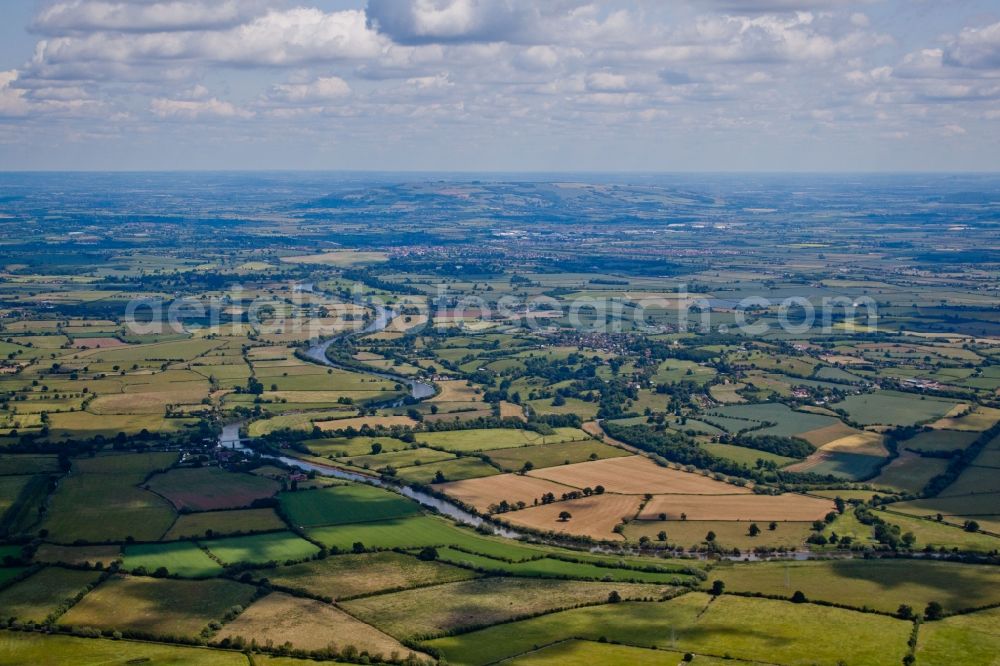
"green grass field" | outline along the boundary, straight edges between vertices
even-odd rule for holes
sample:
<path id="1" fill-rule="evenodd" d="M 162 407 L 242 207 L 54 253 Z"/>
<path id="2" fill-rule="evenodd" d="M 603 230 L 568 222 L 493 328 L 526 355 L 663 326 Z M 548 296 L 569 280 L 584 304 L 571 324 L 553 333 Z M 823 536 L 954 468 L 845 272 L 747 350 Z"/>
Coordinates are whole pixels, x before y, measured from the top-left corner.
<path id="1" fill-rule="evenodd" d="M 127 630 L 153 636 L 194 638 L 211 621 L 221 619 L 233 605 L 246 606 L 253 597 L 256 588 L 226 580 L 187 581 L 129 576 L 114 576 L 98 586 L 60 618 L 59 624 L 79 627 L 86 626 L 102 629 Z"/>
<path id="2" fill-rule="evenodd" d="M 312 527 L 374 521 L 416 515 L 420 513 L 419 505 L 395 493 L 363 484 L 352 484 L 320 489 L 281 493 L 279 498 L 283 512 L 296 527 Z"/>
<path id="3" fill-rule="evenodd" d="M 196 537 L 207 537 L 231 534 L 248 533 L 286 529 L 286 525 L 271 507 L 258 509 L 245 509 L 181 514 L 162 539 L 167 540 Z"/>
<path id="4" fill-rule="evenodd" d="M 201 542 L 211 553 L 225 564 L 248 563 L 261 564 L 273 561 L 280 562 L 309 557 L 319 551 L 316 546 L 288 532 L 281 532 L 228 538 L 213 540 L 206 540 Z"/>
<path id="5" fill-rule="evenodd" d="M 339 555 L 286 567 L 262 570 L 256 573 L 262 577 L 266 577 L 274 584 L 336 599 L 393 590 L 464 580 L 475 577 L 475 573 L 460 568 L 433 562 L 424 562 L 412 556 L 393 552 L 381 552 L 356 555 Z"/>
<path id="6" fill-rule="evenodd" d="M 700 445 L 708 452 L 718 457 L 734 461 L 739 464 L 744 464 L 754 468 L 758 460 L 763 460 L 767 462 L 772 462 L 779 467 L 795 462 L 797 459 L 741 446 L 719 443 L 707 443 Z"/>
<path id="7" fill-rule="evenodd" d="M 943 430 L 929 430 L 918 434 L 912 438 L 904 441 L 900 444 L 902 448 L 918 451 L 942 451 L 963 450 L 979 437 L 979 433 L 971 431 Z"/>
<path id="8" fill-rule="evenodd" d="M 533 445 L 585 440 L 589 438 L 587 434 L 577 428 L 556 428 L 554 434 L 546 436 L 528 430 L 516 429 L 487 429 L 448 431 L 421 433 L 417 434 L 417 441 L 423 444 L 452 451 L 466 452 L 483 451 Z"/>
<path id="9" fill-rule="evenodd" d="M 545 558 L 513 563 L 466 552 L 448 547 L 439 550 L 439 560 L 490 572 L 501 571 L 508 575 L 523 577 L 552 578 L 569 578 L 583 580 L 631 582 L 658 584 L 675 584 L 691 580 L 690 576 L 681 575 L 676 573 L 650 572 L 624 568 L 605 567 L 587 563 L 571 562 L 553 558 Z"/>
<path id="10" fill-rule="evenodd" d="M 725 582 L 727 591 L 753 592 L 790 597 L 796 591 L 802 591 L 808 599 L 827 601 L 859 608 L 866 607 L 893 614 L 902 603 L 921 610 L 932 600 L 941 603 L 948 612 L 1000 603 L 1000 571 L 996 567 L 921 560 L 860 560 L 785 562 L 720 565 L 709 571 L 709 583 L 717 579 Z"/>
<path id="11" fill-rule="evenodd" d="M 998 663 L 1000 652 L 1000 609 L 991 609 L 974 613 L 946 618 L 942 621 L 923 623 L 919 631 L 916 655 L 919 664 L 929 666 L 945 666 L 949 664 L 980 664 L 993 666 Z"/>
<path id="12" fill-rule="evenodd" d="M 338 461 L 357 467 L 376 469 L 381 469 L 387 466 L 398 468 L 455 459 L 454 454 L 420 447 L 415 449 L 408 449 L 392 452 L 385 452 L 375 455 L 365 455 L 343 458 Z"/>
<path id="13" fill-rule="evenodd" d="M 524 615 L 573 606 L 582 603 L 606 601 L 611 591 L 618 590 L 623 598 L 659 598 L 674 591 L 664 586 L 618 583 L 566 581 L 508 578 L 485 578 L 356 599 L 341 604 L 347 612 L 399 638 L 435 635 L 463 628 L 493 624 Z"/>
<path id="14" fill-rule="evenodd" d="M 241 653 L 234 651 L 119 640 L 77 638 L 69 636 L 0 631 L 0 654 L 12 664 L 45 664 L 53 666 L 107 666 L 113 664 L 154 664 L 158 666 L 248 666 L 247 658 Z"/>
<path id="15" fill-rule="evenodd" d="M 903 532 L 912 531 L 917 538 L 916 547 L 921 548 L 929 545 L 935 548 L 943 547 L 948 549 L 955 548 L 968 551 L 985 553 L 1000 549 L 1000 538 L 980 533 L 972 533 L 964 531 L 961 527 L 951 526 L 934 521 L 902 515 L 888 511 L 878 513 L 886 522 L 899 526 Z"/>
<path id="16" fill-rule="evenodd" d="M 684 653 L 660 648 L 654 649 L 612 644 L 586 640 L 567 640 L 514 658 L 502 663 L 517 666 L 593 666 L 597 664 L 604 666 L 675 666 L 684 663 Z M 712 657 L 698 654 L 693 663 L 699 666 L 718 666 L 750 664 L 746 661 Z"/>
<path id="17" fill-rule="evenodd" d="M 64 602 L 74 597 L 87 586 L 96 582 L 101 574 L 93 571 L 82 571 L 52 567 L 47 567 L 10 587 L 0 591 L 0 616 L 5 618 L 14 617 L 22 621 L 42 622 Z"/>
<path id="18" fill-rule="evenodd" d="M 846 410 L 852 420 L 862 424 L 909 425 L 942 417 L 955 406 L 955 402 L 922 397 L 918 395 L 885 391 L 870 394 L 852 395 L 832 407 Z"/>
<path id="19" fill-rule="evenodd" d="M 802 666 L 817 664 L 835 664 L 842 660 L 854 666 L 882 666 L 899 663 L 904 655 L 911 627 L 909 623 L 880 616 L 805 604 L 725 596 L 713 601 L 707 595 L 691 593 L 663 603 L 623 603 L 576 609 L 430 641 L 428 645 L 438 648 L 452 664 L 478 666 L 530 651 L 539 646 L 568 638 L 605 639 L 633 645 L 654 646 L 717 656 L 729 655 L 737 659 Z"/>
<path id="20" fill-rule="evenodd" d="M 150 575 L 161 567 L 165 567 L 169 573 L 188 578 L 199 578 L 215 576 L 222 573 L 222 567 L 193 542 L 185 541 L 159 544 L 144 544 L 126 545 L 124 551 L 123 569 L 130 571 L 142 566 Z"/>
<path id="21" fill-rule="evenodd" d="M 417 466 L 408 467 L 397 470 L 396 477 L 408 483 L 417 482 L 427 484 L 432 483 L 440 470 L 446 481 L 455 481 L 472 478 L 477 478 L 499 474 L 499 470 L 475 457 L 465 457 L 455 460 L 449 460 Z"/>
<path id="22" fill-rule="evenodd" d="M 79 540 L 98 542 L 117 540 L 123 542 L 129 535 L 138 540 L 156 540 L 167 531 L 177 515 L 167 501 L 153 493 L 136 487 L 150 472 L 169 466 L 176 458 L 176 454 L 152 453 L 144 454 L 100 456 L 75 460 L 72 474 L 61 480 L 58 488 L 50 499 L 49 510 L 41 526 L 49 531 L 49 538 L 57 542 L 70 543 Z"/>

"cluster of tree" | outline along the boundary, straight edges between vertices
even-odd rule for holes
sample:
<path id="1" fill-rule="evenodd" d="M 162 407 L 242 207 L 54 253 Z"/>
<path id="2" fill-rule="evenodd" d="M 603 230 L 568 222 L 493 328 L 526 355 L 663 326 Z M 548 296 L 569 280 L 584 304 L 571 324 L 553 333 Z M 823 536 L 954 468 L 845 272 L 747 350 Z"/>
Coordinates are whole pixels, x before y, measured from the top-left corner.
<path id="1" fill-rule="evenodd" d="M 798 438 L 769 435 L 755 435 L 747 434 L 734 438 L 733 443 L 744 447 L 793 458 L 805 458 L 814 452 L 815 448 L 806 441 Z"/>

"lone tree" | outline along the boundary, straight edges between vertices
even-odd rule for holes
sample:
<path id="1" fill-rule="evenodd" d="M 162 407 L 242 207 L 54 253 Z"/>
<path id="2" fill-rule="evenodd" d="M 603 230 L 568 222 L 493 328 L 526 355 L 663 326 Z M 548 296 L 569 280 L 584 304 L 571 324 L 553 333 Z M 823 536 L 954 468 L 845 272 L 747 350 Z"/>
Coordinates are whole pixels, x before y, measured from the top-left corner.
<path id="1" fill-rule="evenodd" d="M 777 522 L 773 521 L 771 523 L 770 521 L 768 528 L 771 532 L 776 530 L 778 526 Z"/>
<path id="2" fill-rule="evenodd" d="M 749 527 L 748 532 L 748 536 L 752 537 L 756 537 L 760 534 L 761 530 L 756 523 L 752 523 Z"/>
<path id="3" fill-rule="evenodd" d="M 443 473 L 439 470 L 437 470 L 433 478 L 433 483 L 437 484 L 438 483 L 445 483 L 446 479 Z"/>
<path id="4" fill-rule="evenodd" d="M 418 559 L 425 561 L 432 561 L 437 560 L 439 555 L 437 549 L 431 546 L 423 548 L 418 555 Z"/>
<path id="5" fill-rule="evenodd" d="M 802 591 L 795 591 L 790 599 L 794 603 L 804 603 L 808 600 L 805 595 Z"/>
<path id="6" fill-rule="evenodd" d="M 901 604 L 898 608 L 896 614 L 900 619 L 907 620 L 912 620 L 914 617 L 914 612 L 913 608 L 905 604 Z"/>
<path id="7" fill-rule="evenodd" d="M 964 523 L 964 530 L 971 533 L 974 532 L 979 532 L 980 526 L 977 521 L 973 520 L 969 520 Z"/>
<path id="8" fill-rule="evenodd" d="M 706 534 L 705 541 L 709 543 L 713 543 L 716 539 L 716 535 L 714 531 L 710 531 Z"/>
<path id="9" fill-rule="evenodd" d="M 924 613 L 926 619 L 931 621 L 940 619 L 944 614 L 944 610 L 941 604 L 936 601 L 930 601 L 927 606 Z"/>
<path id="10" fill-rule="evenodd" d="M 667 534 L 665 531 L 662 531 L 658 532 L 657 537 L 658 541 L 665 542 L 667 541 Z"/>
<path id="11" fill-rule="evenodd" d="M 559 521 L 566 522 L 570 520 L 572 516 L 570 512 L 564 510 L 560 512 L 559 517 Z"/>
<path id="12" fill-rule="evenodd" d="M 713 596 L 717 596 L 722 595 L 725 589 L 725 585 L 724 581 L 720 580 L 716 580 L 712 582 L 711 593 Z"/>
<path id="13" fill-rule="evenodd" d="M 622 598 L 618 591 L 614 590 L 609 594 L 608 599 L 608 603 L 618 603 L 622 601 Z"/>

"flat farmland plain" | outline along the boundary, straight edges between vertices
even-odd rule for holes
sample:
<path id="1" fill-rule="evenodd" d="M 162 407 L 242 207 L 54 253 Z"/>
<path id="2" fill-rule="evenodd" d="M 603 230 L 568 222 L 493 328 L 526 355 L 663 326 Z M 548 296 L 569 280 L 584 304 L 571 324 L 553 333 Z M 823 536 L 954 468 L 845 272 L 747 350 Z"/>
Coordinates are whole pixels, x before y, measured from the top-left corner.
<path id="1" fill-rule="evenodd" d="M 530 471 L 527 475 L 537 478 L 549 480 L 579 489 L 601 485 L 607 492 L 625 494 L 701 494 L 710 495 L 733 494 L 750 494 L 750 489 L 718 481 L 709 477 L 660 466 L 644 456 L 629 456 L 581 463 Z"/>
<path id="2" fill-rule="evenodd" d="M 614 526 L 626 519 L 634 518 L 641 504 L 641 498 L 636 496 L 605 494 L 547 504 L 502 514 L 501 518 L 515 526 L 521 526 L 542 531 L 552 531 L 575 535 L 589 536 L 596 539 L 621 540 L 621 536 L 613 532 Z M 563 511 L 571 513 L 571 518 L 564 521 L 559 517 Z"/>
<path id="3" fill-rule="evenodd" d="M 185 581 L 116 575 L 98 586 L 59 619 L 61 625 L 127 630 L 153 636 L 194 638 L 211 621 L 220 619 L 232 605 L 246 605 L 253 597 L 256 588 L 227 580 Z"/>
<path id="4" fill-rule="evenodd" d="M 835 510 L 834 503 L 828 500 L 788 493 L 780 495 L 669 495 L 655 496 L 645 506 L 637 518 L 645 520 L 656 520 L 662 512 L 669 520 L 680 520 L 684 514 L 688 520 L 749 521 L 808 521 L 821 519 L 828 513 Z"/>

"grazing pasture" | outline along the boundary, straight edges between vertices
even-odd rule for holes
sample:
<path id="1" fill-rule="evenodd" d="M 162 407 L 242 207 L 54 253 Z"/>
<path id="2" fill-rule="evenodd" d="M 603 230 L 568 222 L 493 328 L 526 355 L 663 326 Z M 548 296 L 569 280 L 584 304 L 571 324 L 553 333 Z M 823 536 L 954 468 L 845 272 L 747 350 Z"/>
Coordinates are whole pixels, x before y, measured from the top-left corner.
<path id="1" fill-rule="evenodd" d="M 445 481 L 453 481 L 491 476 L 500 474 L 499 470 L 476 457 L 471 456 L 424 465 L 407 467 L 397 470 L 397 477 L 407 483 L 415 482 L 428 484 L 437 482 L 439 471 Z"/>
<path id="2" fill-rule="evenodd" d="M 416 435 L 417 441 L 427 446 L 451 451 L 466 452 L 487 451 L 497 449 L 585 440 L 590 438 L 587 434 L 577 428 L 555 428 L 553 434 L 544 436 L 530 430 L 518 429 L 494 428 L 488 429 L 461 430 L 420 433 Z"/>
<path id="3" fill-rule="evenodd" d="M 158 666 L 247 666 L 246 656 L 239 652 L 188 646 L 121 640 L 98 640 L 61 635 L 2 631 L 0 635 L 0 653 L 10 659 L 12 664 L 42 664 L 82 666 L 107 666 L 111 664 L 154 664 Z"/>
<path id="4" fill-rule="evenodd" d="M 614 583 L 524 579 L 499 577 L 458 582 L 347 601 L 341 605 L 351 614 L 399 638 L 431 636 L 468 627 L 478 627 L 505 621 L 523 615 L 529 615 L 589 602 L 605 601 L 613 590 L 617 590 L 624 599 L 659 598 L 674 591 L 664 586 Z"/>
<path id="5" fill-rule="evenodd" d="M 74 597 L 89 585 L 96 583 L 100 576 L 100 572 L 88 571 L 81 571 L 56 567 L 46 567 L 10 587 L 0 590 L 0 614 L 4 619 L 13 617 L 23 622 L 42 622 L 64 602 Z"/>
<path id="6" fill-rule="evenodd" d="M 39 546 L 34 555 L 34 561 L 46 563 L 76 565 L 101 563 L 107 565 L 116 560 L 121 560 L 121 547 L 117 545 L 71 546 L 44 543 Z"/>
<path id="7" fill-rule="evenodd" d="M 255 602 L 233 621 L 226 624 L 214 638 L 218 641 L 242 637 L 248 641 L 255 640 L 259 644 L 271 643 L 278 645 L 289 642 L 296 648 L 307 650 L 319 650 L 333 645 L 341 649 L 351 644 L 359 650 L 388 657 L 393 651 L 405 656 L 409 651 L 396 640 L 369 625 L 359 621 L 335 607 L 316 600 L 296 597 L 279 592 L 272 593 Z"/>
<path id="8" fill-rule="evenodd" d="M 832 501 L 789 493 L 779 495 L 669 495 L 655 496 L 645 506 L 637 518 L 644 520 L 655 520 L 662 513 L 670 520 L 680 520 L 685 514 L 688 520 L 709 521 L 809 521 L 821 519 L 828 513 L 836 509 Z"/>
<path id="9" fill-rule="evenodd" d="M 936 666 L 959 663 L 996 665 L 1000 649 L 1000 609 L 995 608 L 974 613 L 949 617 L 939 621 L 922 624 L 919 632 L 916 653 L 918 663 Z"/>
<path id="10" fill-rule="evenodd" d="M 208 551 L 226 565 L 245 563 L 264 564 L 272 561 L 277 562 L 302 559 L 313 555 L 319 550 L 315 545 L 289 532 L 272 533 L 207 540 L 200 542 Z"/>
<path id="11" fill-rule="evenodd" d="M 59 624 L 78 627 L 87 626 L 101 629 L 129 631 L 151 636 L 195 638 L 210 621 L 221 619 L 233 605 L 246 606 L 253 597 L 256 588 L 227 580 L 190 581 L 115 575 L 98 586 L 60 618 Z"/>
<path id="12" fill-rule="evenodd" d="M 723 596 L 711 602 L 707 595 L 691 593 L 663 603 L 622 603 L 575 609 L 429 641 L 428 645 L 440 650 L 451 664 L 478 666 L 522 654 L 566 638 L 602 639 L 634 645 L 653 646 L 716 656 L 730 655 L 737 659 L 804 666 L 820 663 L 836 664 L 840 660 L 859 666 L 881 666 L 902 661 L 911 627 L 910 623 L 885 617 L 838 609 L 768 600 Z M 853 640 L 845 642 L 843 636 L 852 636 Z"/>
<path id="13" fill-rule="evenodd" d="M 389 466 L 397 468 L 426 464 L 455 459 L 455 454 L 420 447 L 415 449 L 408 449 L 397 451 L 343 458 L 337 461 L 357 467 L 376 469 L 377 470 Z"/>
<path id="14" fill-rule="evenodd" d="M 747 494 L 752 491 L 742 487 L 717 481 L 709 477 L 660 466 L 644 456 L 628 456 L 561 466 L 531 471 L 527 475 L 581 489 L 601 485 L 609 493 L 634 494 Z"/>
<path id="15" fill-rule="evenodd" d="M 924 458 L 909 451 L 904 451 L 888 465 L 882 468 L 880 474 L 869 482 L 873 485 L 906 493 L 917 494 L 936 476 L 945 472 L 948 466 L 948 460 L 939 458 Z"/>
<path id="16" fill-rule="evenodd" d="M 596 539 L 621 540 L 621 536 L 613 532 L 614 527 L 624 519 L 631 519 L 637 514 L 642 498 L 635 496 L 604 494 L 541 505 L 503 514 L 501 518 L 515 526 L 521 526 L 545 532 L 552 531 L 575 535 L 588 536 Z M 571 519 L 563 520 L 560 516 L 564 511 L 571 513 Z"/>
<path id="17" fill-rule="evenodd" d="M 963 450 L 980 436 L 978 431 L 943 430 L 927 430 L 919 433 L 912 438 L 901 442 L 900 446 L 906 449 L 923 452 L 927 452 Z"/>
<path id="18" fill-rule="evenodd" d="M 188 578 L 200 578 L 211 577 L 222 573 L 222 567 L 193 542 L 184 541 L 158 544 L 131 544 L 125 546 L 123 568 L 129 572 L 141 567 L 151 574 L 161 567 L 165 568 L 168 573 Z"/>
<path id="19" fill-rule="evenodd" d="M 867 425 L 875 424 L 890 425 L 911 425 L 941 418 L 950 412 L 955 407 L 956 402 L 910 394 L 887 391 L 880 391 L 870 394 L 851 395 L 833 407 L 846 410 L 852 420 Z"/>
<path id="20" fill-rule="evenodd" d="M 438 550 L 440 560 L 490 573 L 501 572 L 508 575 L 526 577 L 612 581 L 657 584 L 675 584 L 685 581 L 691 581 L 690 576 L 666 571 L 649 571 L 610 566 L 600 566 L 587 562 L 570 562 L 562 559 L 546 557 L 513 563 L 463 551 L 449 547 Z M 646 564 L 651 567 L 655 564 Z"/>
<path id="21" fill-rule="evenodd" d="M 902 603 L 921 610 L 931 601 L 938 601 L 948 613 L 1000 603 L 1000 572 L 995 567 L 920 560 L 854 560 L 743 563 L 719 565 L 710 572 L 710 580 L 722 580 L 730 592 L 752 592 L 789 597 L 796 591 L 802 591 L 809 600 L 818 600 L 861 608 L 866 607 L 893 614 Z"/>
<path id="22" fill-rule="evenodd" d="M 488 456 L 491 462 L 506 471 L 517 471 L 523 468 L 526 463 L 530 463 L 533 468 L 537 469 L 592 460 L 628 456 L 628 452 L 592 439 L 583 441 L 559 443 L 494 450 L 489 451 Z"/>
<path id="23" fill-rule="evenodd" d="M 175 512 L 168 502 L 155 494 L 137 487 L 152 471 L 168 467 L 177 458 L 176 454 L 164 453 L 105 455 L 74 460 L 72 473 L 61 480 L 57 489 L 49 501 L 49 510 L 41 526 L 49 531 L 49 539 L 61 543 L 71 543 L 78 540 L 101 542 L 114 540 L 123 541 L 130 536 L 138 540 L 155 540 L 160 538 L 174 521 Z"/>
<path id="24" fill-rule="evenodd" d="M 589 640 L 565 640 L 516 657 L 502 663 L 517 666 L 592 666 L 597 663 L 606 666 L 675 666 L 684 663 L 685 653 L 661 648 L 647 648 L 605 643 Z M 694 662 L 699 666 L 737 666 L 751 663 L 740 660 L 726 659 L 697 654 Z"/>
<path id="25" fill-rule="evenodd" d="M 475 573 L 459 568 L 435 562 L 424 562 L 412 556 L 391 552 L 379 552 L 354 555 L 338 555 L 285 567 L 261 570 L 257 574 L 270 580 L 273 584 L 335 599 L 340 599 L 386 591 L 391 591 L 469 579 L 475 577 Z"/>
<path id="26" fill-rule="evenodd" d="M 419 505 L 395 493 L 363 484 L 351 484 L 320 489 L 281 493 L 279 498 L 282 510 L 295 527 L 308 527 L 374 521 L 420 514 Z"/>
<path id="27" fill-rule="evenodd" d="M 163 536 L 163 540 L 167 540 L 235 534 L 260 532 L 286 529 L 286 525 L 271 507 L 257 509 L 242 509 L 222 511 L 213 511 L 185 514 L 180 515 L 167 533 Z"/>
<path id="28" fill-rule="evenodd" d="M 229 472 L 218 467 L 201 467 L 199 468 L 177 468 L 152 477 L 147 484 L 150 490 L 166 498 L 178 509 L 188 509 L 194 511 L 207 511 L 248 506 L 255 500 L 273 496 L 281 486 L 273 480 L 249 474 Z"/>

